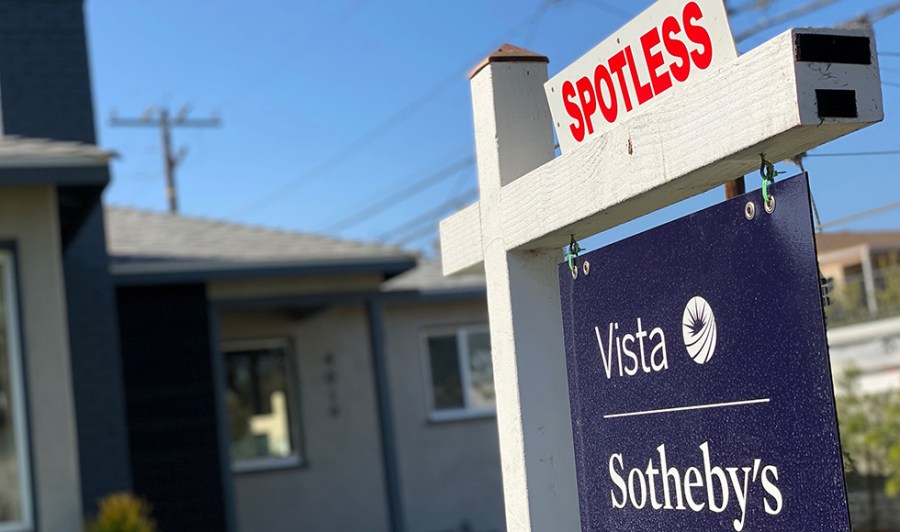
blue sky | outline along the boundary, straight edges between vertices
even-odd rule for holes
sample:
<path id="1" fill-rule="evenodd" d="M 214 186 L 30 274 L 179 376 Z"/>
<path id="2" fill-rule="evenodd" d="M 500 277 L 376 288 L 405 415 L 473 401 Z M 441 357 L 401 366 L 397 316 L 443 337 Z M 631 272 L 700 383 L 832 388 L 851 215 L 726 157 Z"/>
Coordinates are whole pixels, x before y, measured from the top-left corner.
<path id="1" fill-rule="evenodd" d="M 113 183 L 106 192 L 106 203 L 158 210 L 166 209 L 160 134 L 154 128 L 113 128 L 108 121 L 112 111 L 123 117 L 140 116 L 150 107 L 167 106 L 174 112 L 187 105 L 196 119 L 218 113 L 223 126 L 216 129 L 174 129 L 174 146 L 190 150 L 177 172 L 180 207 L 184 214 L 403 245 L 415 250 L 431 250 L 436 237 L 435 222 L 471 200 L 476 182 L 473 165 L 465 163 L 474 150 L 467 71 L 499 44 L 508 42 L 549 56 L 551 77 L 652 3 L 581 0 L 334 1 L 260 0 L 250 1 L 88 0 L 86 10 L 99 144 L 121 155 L 113 164 Z M 899 155 L 810 158 L 805 162 L 823 222 L 900 200 Z M 816 149 L 816 153 L 900 150 L 900 123 L 895 116 L 900 98 L 900 55 L 880 56 L 884 85 L 885 122 Z M 886 0 L 843 0 L 789 23 L 779 25 L 737 45 L 741 54 L 791 26 L 828 26 L 893 2 Z M 593 240 L 596 246 L 720 201 L 723 191 L 715 190 L 606 233 Z M 804 4 L 809 0 L 773 0 L 767 9 L 732 17 L 731 26 L 736 34 L 769 17 Z M 875 25 L 879 52 L 900 53 L 900 13 Z M 838 227 L 834 230 L 900 230 L 900 209 Z M 403 194 L 403 189 L 444 169 L 429 187 L 416 187 L 416 194 Z M 354 225 L 353 215 L 379 203 L 389 206 Z M 758 176 L 750 175 L 747 188 L 759 188 Z M 791 174 L 797 169 L 785 162 L 777 166 Z"/>

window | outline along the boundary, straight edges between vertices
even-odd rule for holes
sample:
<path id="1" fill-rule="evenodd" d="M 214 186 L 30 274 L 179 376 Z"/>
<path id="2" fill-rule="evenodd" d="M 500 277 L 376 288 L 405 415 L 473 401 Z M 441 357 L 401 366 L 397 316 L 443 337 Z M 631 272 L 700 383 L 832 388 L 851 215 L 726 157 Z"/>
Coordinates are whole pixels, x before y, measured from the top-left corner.
<path id="1" fill-rule="evenodd" d="M 32 525 L 31 492 L 27 434 L 26 427 L 22 367 L 22 357 L 19 336 L 18 311 L 13 257 L 11 252 L 0 250 L 0 532 L 30 530 Z"/>
<path id="2" fill-rule="evenodd" d="M 296 420 L 294 383 L 291 360 L 287 342 L 279 340 L 229 342 L 224 348 L 227 372 L 227 383 L 226 396 L 230 433 L 230 452 L 233 468 L 237 471 L 265 469 L 297 465 L 301 462 L 298 444 L 299 440 Z"/>
<path id="3" fill-rule="evenodd" d="M 492 415 L 495 411 L 495 399 L 489 334 L 486 326 L 466 326 L 462 327 L 429 330 L 425 335 L 424 344 L 428 388 L 431 402 L 431 419 L 437 421 Z"/>

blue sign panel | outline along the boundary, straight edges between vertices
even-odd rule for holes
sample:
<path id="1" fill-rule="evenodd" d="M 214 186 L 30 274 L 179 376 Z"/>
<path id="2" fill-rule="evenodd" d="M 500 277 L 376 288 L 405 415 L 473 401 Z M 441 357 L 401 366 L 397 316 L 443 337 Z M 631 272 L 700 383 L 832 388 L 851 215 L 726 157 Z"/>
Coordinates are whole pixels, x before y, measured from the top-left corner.
<path id="1" fill-rule="evenodd" d="M 563 262 L 559 270 L 582 526 L 584 531 L 850 531 L 806 177 L 802 175 L 775 184 L 776 209 L 766 213 L 760 193 L 755 191 L 577 258 L 577 279 Z"/>

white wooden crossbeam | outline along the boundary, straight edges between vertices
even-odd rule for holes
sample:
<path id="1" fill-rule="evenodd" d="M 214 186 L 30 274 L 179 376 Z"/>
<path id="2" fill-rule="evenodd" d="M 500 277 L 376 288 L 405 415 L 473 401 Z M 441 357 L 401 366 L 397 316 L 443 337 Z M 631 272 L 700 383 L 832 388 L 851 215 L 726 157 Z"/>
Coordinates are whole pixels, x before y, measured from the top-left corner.
<path id="1" fill-rule="evenodd" d="M 441 253 L 444 275 L 467 273 L 481 270 L 483 266 L 483 245 L 481 227 L 480 202 L 477 202 L 463 209 L 441 222 L 440 226 L 441 242 Z M 454 236 L 446 239 L 444 234 Z"/>
<path id="2" fill-rule="evenodd" d="M 679 94 L 677 99 L 660 99 L 645 111 L 561 157 L 552 160 L 552 124 L 542 87 L 546 77 L 546 58 L 507 46 L 490 56 L 471 79 L 481 201 L 441 223 L 442 251 L 445 274 L 485 267 L 507 527 L 523 532 L 579 529 L 576 482 L 556 265 L 571 233 L 580 239 L 715 186 L 757 168 L 761 151 L 772 161 L 790 157 L 884 118 L 874 42 L 865 31 L 794 30 L 777 37 Z"/>
<path id="3" fill-rule="evenodd" d="M 572 234 L 581 239 L 715 187 L 758 168 L 760 152 L 773 162 L 791 157 L 884 119 L 875 41 L 866 30 L 796 29 L 787 31 L 738 58 L 734 64 L 686 89 L 678 99 L 660 102 L 645 113 L 619 125 L 603 135 L 503 186 L 499 197 L 502 225 L 488 230 L 508 250 L 559 248 L 569 243 Z M 441 222 L 441 244 L 445 275 L 480 269 L 484 254 L 478 203 Z M 827 59 L 828 50 L 801 50 L 804 35 L 858 36 L 870 38 L 871 64 L 851 64 Z M 850 91 L 855 109 L 848 109 L 847 94 L 823 91 Z M 804 56 L 817 61 L 801 61 Z"/>

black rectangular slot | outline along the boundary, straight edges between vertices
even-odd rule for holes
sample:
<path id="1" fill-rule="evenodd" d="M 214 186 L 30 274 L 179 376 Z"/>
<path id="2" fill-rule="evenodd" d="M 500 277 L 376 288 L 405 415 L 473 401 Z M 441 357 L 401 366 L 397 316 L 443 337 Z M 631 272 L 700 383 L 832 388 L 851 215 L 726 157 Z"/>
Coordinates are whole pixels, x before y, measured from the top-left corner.
<path id="1" fill-rule="evenodd" d="M 858 118 L 858 112 L 855 91 L 851 90 L 837 89 L 816 89 L 816 99 L 819 118 Z"/>
<path id="2" fill-rule="evenodd" d="M 866 65 L 873 64 L 869 37 L 859 36 L 831 35 L 826 34 L 797 34 L 795 38 L 795 53 L 798 61 Z"/>

